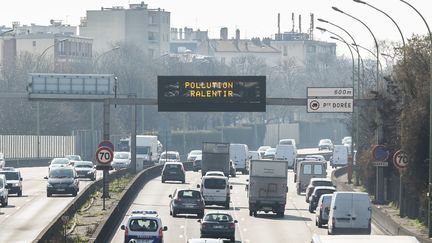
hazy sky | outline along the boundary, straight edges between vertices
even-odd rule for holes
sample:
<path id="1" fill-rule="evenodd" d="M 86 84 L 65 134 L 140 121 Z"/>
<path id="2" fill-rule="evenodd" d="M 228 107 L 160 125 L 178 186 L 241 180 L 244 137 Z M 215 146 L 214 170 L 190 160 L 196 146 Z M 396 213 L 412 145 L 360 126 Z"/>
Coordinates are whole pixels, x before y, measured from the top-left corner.
<path id="1" fill-rule="evenodd" d="M 281 32 L 292 30 L 291 13 L 295 12 L 295 29 L 298 30 L 298 15 L 302 14 L 302 31 L 306 32 L 309 28 L 310 22 L 310 13 L 315 13 L 315 25 L 326 28 L 341 35 L 348 40 L 344 33 L 332 26 L 316 21 L 317 18 L 326 19 L 348 30 L 359 44 L 372 49 L 374 47 L 372 37 L 365 27 L 358 22 L 330 8 L 334 6 L 364 21 L 372 30 L 378 39 L 385 40 L 402 41 L 395 25 L 383 14 L 365 5 L 348 0 L 267 0 L 263 1 L 249 0 L 148 0 L 149 8 L 161 8 L 171 12 L 171 27 L 191 27 L 209 31 L 211 37 L 219 37 L 219 28 L 228 27 L 230 37 L 234 36 L 236 27 L 240 29 L 242 38 L 261 37 L 271 37 L 277 32 L 277 13 L 281 13 Z M 126 6 L 130 3 L 137 3 L 141 1 L 115 0 L 19 0 L 8 1 L 4 0 L 0 9 L 0 25 L 11 26 L 12 21 L 18 21 L 22 24 L 28 24 L 33 23 L 45 25 L 49 24 L 50 19 L 61 20 L 72 25 L 78 25 L 81 17 L 86 16 L 86 10 L 97 10 L 103 7 Z M 386 12 L 398 23 L 404 35 L 408 38 L 413 34 L 426 34 L 427 30 L 421 18 L 410 8 L 399 0 L 366 0 L 376 7 Z M 406 0 L 421 12 L 432 28 L 431 0 Z M 314 30 L 314 38 L 318 40 L 331 41 L 329 34 Z M 337 49 L 347 49 L 341 46 Z"/>

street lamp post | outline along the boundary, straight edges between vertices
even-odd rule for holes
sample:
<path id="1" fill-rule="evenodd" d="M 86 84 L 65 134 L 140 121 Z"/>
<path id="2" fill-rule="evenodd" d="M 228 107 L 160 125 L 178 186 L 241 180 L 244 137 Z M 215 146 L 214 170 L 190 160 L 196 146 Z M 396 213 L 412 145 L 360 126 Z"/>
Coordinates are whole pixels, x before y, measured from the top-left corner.
<path id="1" fill-rule="evenodd" d="M 355 61 L 353 53 L 351 49 L 351 46 L 339 35 L 333 32 L 326 29 L 319 27 L 315 27 L 319 30 L 326 32 L 328 32 L 338 37 L 338 38 L 331 36 L 330 38 L 340 41 L 347 45 L 348 48 L 350 52 L 352 60 L 352 85 L 354 89 L 355 71 Z M 351 160 L 348 165 L 348 183 L 351 183 L 352 177 L 352 170 L 353 160 Z M 351 117 L 352 124 L 351 131 L 351 136 L 353 139 L 354 131 L 354 114 L 352 114 Z M 353 142 L 351 142 L 351 143 L 351 154 L 352 156 L 354 151 Z"/>
<path id="2" fill-rule="evenodd" d="M 95 146 L 96 145 L 95 138 L 95 102 L 91 102 L 91 146 Z M 114 46 L 114 47 L 104 52 L 95 58 L 93 64 L 96 69 L 97 69 L 98 62 L 103 56 L 112 51 L 116 50 L 120 48 L 120 46 Z M 115 88 L 117 88 L 117 82 L 115 84 Z M 115 80 L 117 81 L 117 79 Z"/>
<path id="3" fill-rule="evenodd" d="M 356 119 L 355 143 L 355 147 L 354 146 L 354 138 L 351 144 L 352 144 L 351 153 L 352 157 L 352 161 L 354 161 L 354 147 L 357 151 L 358 150 L 359 144 L 359 135 L 358 137 L 359 131 L 359 108 L 357 108 L 357 112 L 355 113 Z M 357 46 L 355 44 L 355 50 L 357 54 L 357 97 L 359 100 L 360 96 L 360 61 L 361 59 L 359 50 Z M 354 44 L 356 42 L 352 35 L 344 28 L 340 26 L 329 21 L 325 20 L 321 18 L 318 18 L 318 21 L 328 24 L 329 24 L 343 31 L 350 37 Z M 356 185 L 359 185 L 358 176 L 358 168 L 356 164 L 355 168 L 356 174 Z M 354 76 L 353 78 L 353 89 L 354 87 Z M 363 73 L 364 75 L 364 70 Z"/>
<path id="4" fill-rule="evenodd" d="M 380 89 L 379 74 L 379 48 L 377 40 L 375 36 L 371 30 L 364 22 L 350 14 L 347 13 L 333 6 L 332 9 L 345 15 L 354 19 L 359 22 L 368 29 L 374 40 L 376 49 L 376 85 L 377 83 L 376 91 L 378 95 Z M 375 198 L 377 202 L 381 202 L 381 196 L 379 183 L 381 176 L 379 175 L 384 173 L 383 172 L 382 168 L 377 166 L 376 169 L 376 198 Z M 377 145 L 381 143 L 381 140 L 380 133 L 382 129 L 381 119 L 380 118 L 378 109 L 378 105 L 377 103 L 376 112 L 378 126 L 377 130 L 376 143 Z"/>
<path id="5" fill-rule="evenodd" d="M 40 155 L 40 101 L 37 101 L 36 106 L 36 120 L 37 146 L 37 156 L 39 159 Z M 60 43 L 65 41 L 69 39 L 70 38 L 65 38 L 56 42 L 54 39 L 54 44 L 53 44 L 49 46 L 38 56 L 36 66 L 36 71 L 39 72 L 39 66 L 41 59 L 46 53 L 49 49 L 55 46 Z"/>
<path id="6" fill-rule="evenodd" d="M 429 155 L 429 163 L 428 196 L 429 200 L 428 209 L 428 227 L 429 231 L 428 232 L 429 238 L 432 237 L 432 181 L 432 33 L 427 22 L 421 13 L 412 5 L 404 0 L 399 0 L 404 3 L 410 7 L 421 17 L 427 28 L 429 35 L 430 47 L 430 64 L 429 62 L 430 68 L 429 70 L 430 74 L 430 79 L 429 83 L 430 87 L 429 94 L 430 98 L 429 99 Z"/>

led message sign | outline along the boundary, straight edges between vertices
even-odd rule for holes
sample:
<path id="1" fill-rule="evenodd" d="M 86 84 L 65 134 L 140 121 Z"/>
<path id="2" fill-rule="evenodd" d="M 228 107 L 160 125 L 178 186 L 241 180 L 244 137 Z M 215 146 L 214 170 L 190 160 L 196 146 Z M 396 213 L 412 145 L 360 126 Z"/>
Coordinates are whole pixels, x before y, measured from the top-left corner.
<path id="1" fill-rule="evenodd" d="M 266 107 L 265 76 L 158 76 L 158 110 L 170 112 L 192 111 L 203 112 L 212 111 L 225 112 L 265 112 Z"/>

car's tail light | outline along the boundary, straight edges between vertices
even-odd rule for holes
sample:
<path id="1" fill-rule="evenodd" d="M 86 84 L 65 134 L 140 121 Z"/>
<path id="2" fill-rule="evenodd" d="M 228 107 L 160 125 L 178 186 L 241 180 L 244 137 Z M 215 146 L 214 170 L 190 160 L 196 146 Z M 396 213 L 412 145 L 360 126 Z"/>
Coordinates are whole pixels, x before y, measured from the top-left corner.
<path id="1" fill-rule="evenodd" d="M 235 224 L 234 223 L 230 223 L 229 226 L 230 229 L 235 229 Z"/>
<path id="2" fill-rule="evenodd" d="M 208 224 L 206 223 L 202 223 L 201 226 L 202 229 L 208 228 Z"/>
<path id="3" fill-rule="evenodd" d="M 162 226 L 159 230 L 159 237 L 161 242 L 162 242 L 163 236 L 163 229 Z"/>
<path id="4" fill-rule="evenodd" d="M 369 218 L 368 225 L 369 230 L 371 227 L 371 218 Z"/>
<path id="5" fill-rule="evenodd" d="M 332 217 L 332 228 L 335 228 L 335 225 L 336 221 L 334 217 Z"/>

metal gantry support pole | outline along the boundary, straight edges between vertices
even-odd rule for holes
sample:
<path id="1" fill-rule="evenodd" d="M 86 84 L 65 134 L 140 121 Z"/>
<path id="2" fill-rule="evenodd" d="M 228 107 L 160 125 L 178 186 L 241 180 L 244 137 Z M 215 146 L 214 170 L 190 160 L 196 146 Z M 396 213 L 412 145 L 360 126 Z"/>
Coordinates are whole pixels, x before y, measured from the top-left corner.
<path id="1" fill-rule="evenodd" d="M 103 139 L 105 140 L 109 140 L 110 138 L 110 104 L 108 99 L 104 99 L 103 110 Z M 103 202 L 103 210 L 105 210 L 106 209 L 105 204 L 105 199 L 110 197 L 109 196 L 109 182 L 107 176 L 108 178 L 109 167 L 104 167 L 103 172 L 103 196 L 102 194 Z"/>
<path id="2" fill-rule="evenodd" d="M 131 167 L 132 173 L 136 173 L 137 171 L 136 152 L 136 145 L 137 125 L 137 105 L 135 104 L 133 105 L 131 105 L 132 112 L 131 126 L 132 124 L 131 139 L 131 157 L 132 155 L 131 162 Z"/>

